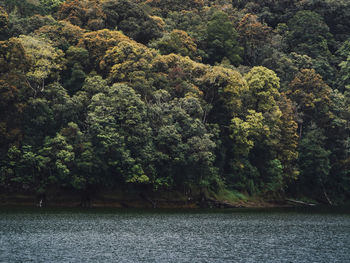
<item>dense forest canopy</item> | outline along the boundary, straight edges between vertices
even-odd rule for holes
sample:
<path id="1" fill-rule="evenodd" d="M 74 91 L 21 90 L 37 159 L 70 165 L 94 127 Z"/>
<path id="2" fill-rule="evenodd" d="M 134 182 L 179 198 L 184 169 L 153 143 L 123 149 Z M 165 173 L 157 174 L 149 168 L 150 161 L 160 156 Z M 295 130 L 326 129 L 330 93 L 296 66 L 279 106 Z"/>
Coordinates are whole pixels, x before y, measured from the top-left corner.
<path id="1" fill-rule="evenodd" d="M 350 198 L 350 1 L 344 0 L 212 0 L 0 0 L 0 190 L 4 192 L 28 192 L 42 194 L 54 189 L 85 191 L 89 189 L 119 189 L 130 187 L 152 191 L 199 189 L 203 191 L 217 191 L 223 188 L 258 196 L 304 196 L 331 203 L 341 203 Z"/>

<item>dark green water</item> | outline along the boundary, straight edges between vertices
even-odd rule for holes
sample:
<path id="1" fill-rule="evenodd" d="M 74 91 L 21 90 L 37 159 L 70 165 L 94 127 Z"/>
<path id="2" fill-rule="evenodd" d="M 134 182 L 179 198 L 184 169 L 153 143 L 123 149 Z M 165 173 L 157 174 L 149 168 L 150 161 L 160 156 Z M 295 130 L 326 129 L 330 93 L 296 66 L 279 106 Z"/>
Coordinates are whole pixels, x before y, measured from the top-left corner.
<path id="1" fill-rule="evenodd" d="M 350 262 L 350 214 L 345 212 L 334 212 L 286 210 L 221 210 L 217 211 L 199 210 L 147 210 L 50 210 L 44 209 L 29 210 L 0 208 L 0 262 L 326 262 Z"/>

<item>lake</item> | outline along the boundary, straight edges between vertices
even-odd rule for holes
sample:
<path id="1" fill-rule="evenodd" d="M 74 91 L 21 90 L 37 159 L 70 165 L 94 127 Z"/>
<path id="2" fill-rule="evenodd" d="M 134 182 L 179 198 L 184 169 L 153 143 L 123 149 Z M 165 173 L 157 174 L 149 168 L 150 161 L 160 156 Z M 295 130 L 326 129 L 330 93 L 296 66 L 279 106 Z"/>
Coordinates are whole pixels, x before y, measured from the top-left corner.
<path id="1" fill-rule="evenodd" d="M 342 210 L 334 211 L 287 209 L 253 210 L 249 209 L 211 210 L 163 210 L 71 209 L 56 209 L 0 208 L 0 262 L 326 262 L 350 262 L 350 214 Z"/>

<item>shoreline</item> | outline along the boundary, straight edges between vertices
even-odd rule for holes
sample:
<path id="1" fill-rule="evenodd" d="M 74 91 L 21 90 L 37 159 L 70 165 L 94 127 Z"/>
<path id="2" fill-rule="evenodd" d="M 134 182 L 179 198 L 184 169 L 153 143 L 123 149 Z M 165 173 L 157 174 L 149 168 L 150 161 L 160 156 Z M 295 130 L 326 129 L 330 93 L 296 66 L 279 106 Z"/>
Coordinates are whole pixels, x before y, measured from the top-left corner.
<path id="1" fill-rule="evenodd" d="M 243 208 L 250 208 L 254 209 L 259 208 L 282 208 L 305 207 L 317 207 L 322 204 L 310 204 L 299 201 L 291 202 L 287 199 L 273 200 L 266 200 L 262 198 L 258 198 L 253 199 L 233 201 L 219 200 L 210 198 L 202 199 L 184 200 L 184 198 L 152 198 L 141 196 L 121 198 L 120 196 L 97 196 L 88 200 L 83 201 L 77 196 L 66 195 L 53 198 L 51 197 L 41 203 L 42 207 L 63 208 L 116 208 L 163 209 L 197 209 L 201 208 L 216 209 Z M 12 194 L 8 195 L 0 195 L 0 207 L 40 207 L 40 201 L 35 195 L 25 194 Z"/>

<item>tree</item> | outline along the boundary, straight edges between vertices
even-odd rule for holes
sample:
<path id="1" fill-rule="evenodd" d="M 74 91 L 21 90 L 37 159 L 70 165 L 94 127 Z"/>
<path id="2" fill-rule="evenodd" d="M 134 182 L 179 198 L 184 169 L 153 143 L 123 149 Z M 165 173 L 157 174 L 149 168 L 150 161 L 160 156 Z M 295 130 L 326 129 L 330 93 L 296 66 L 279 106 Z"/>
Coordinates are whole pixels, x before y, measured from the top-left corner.
<path id="1" fill-rule="evenodd" d="M 207 62 L 212 64 L 216 62 L 221 62 L 225 57 L 233 64 L 237 66 L 242 60 L 241 55 L 242 57 L 243 49 L 239 45 L 237 40 L 238 36 L 236 31 L 232 23 L 229 19 L 227 14 L 223 12 L 217 12 L 213 14 L 213 15 L 207 26 L 207 47 L 208 57 Z"/>
<path id="2" fill-rule="evenodd" d="M 115 46 L 122 41 L 130 41 L 130 39 L 120 32 L 116 31 L 113 31 L 106 29 L 85 33 L 79 41 L 77 46 L 88 50 L 90 59 L 90 68 L 97 70 L 99 70 L 99 65 L 105 55 L 107 50 Z"/>
<path id="3" fill-rule="evenodd" d="M 57 82 L 52 84 L 45 86 L 44 90 L 39 90 L 36 94 L 32 94 L 28 99 L 26 107 L 26 111 L 23 112 L 23 124 L 25 131 L 25 143 L 32 146 L 41 144 L 45 137 L 54 137 L 60 129 L 66 125 L 72 120 L 76 121 L 74 117 L 76 116 L 75 106 L 64 88 Z"/>
<path id="4" fill-rule="evenodd" d="M 316 6 L 311 6 L 306 9 L 313 10 L 318 10 L 318 13 L 323 16 L 324 20 L 330 28 L 330 31 L 334 36 L 337 41 L 343 41 L 348 38 L 348 34 L 350 27 L 349 18 L 350 5 L 348 1 L 341 0 L 339 1 L 324 1 L 312 3 Z"/>
<path id="5" fill-rule="evenodd" d="M 70 180 L 70 185 L 75 189 L 85 190 L 85 191 L 89 189 L 89 186 L 95 186 L 99 184 L 103 184 L 102 180 L 99 176 L 99 171 L 98 162 L 96 162 L 96 158 L 92 144 L 88 135 L 83 133 L 75 122 L 69 122 L 66 128 L 62 128 L 60 132 L 67 142 L 69 144 L 73 147 L 74 155 L 74 165 L 72 168 L 72 176 Z"/>
<path id="6" fill-rule="evenodd" d="M 342 61 L 339 65 L 340 69 L 340 75 L 338 83 L 339 87 L 339 89 L 343 91 L 345 86 L 350 85 L 350 40 L 348 40 L 344 42 L 342 46 L 337 52 L 337 54 L 341 57 Z"/>
<path id="7" fill-rule="evenodd" d="M 0 156 L 4 156 L 11 145 L 19 145 L 23 138 L 22 121 L 22 113 L 25 108 L 25 104 L 23 100 L 20 95 L 20 91 L 17 87 L 12 85 L 8 83 L 3 80 L 0 80 L 0 120 Z"/>
<path id="8" fill-rule="evenodd" d="M 19 39 L 15 38 L 11 38 L 5 41 L 0 41 L 0 158 L 4 158 L 11 146 L 19 146 L 23 138 L 23 129 L 22 125 L 23 115 L 26 105 L 26 101 L 29 95 L 28 90 L 26 75 L 25 75 L 29 68 L 30 61 Z"/>
<path id="9" fill-rule="evenodd" d="M 43 37 L 50 40 L 51 45 L 65 51 L 71 46 L 76 46 L 82 37 L 86 30 L 80 28 L 80 27 L 73 25 L 67 21 L 58 21 L 53 24 L 45 25 L 41 27 L 37 30 L 35 32 L 36 35 Z"/>
<path id="10" fill-rule="evenodd" d="M 313 68 L 313 59 L 306 55 L 302 55 L 292 52 L 290 54 L 286 54 L 282 52 L 278 51 L 273 51 L 272 55 L 264 60 L 262 64 L 263 66 L 272 70 L 277 74 L 280 79 L 281 90 L 287 92 L 289 83 L 293 80 L 296 74 L 302 69 L 308 69 Z"/>
<path id="11" fill-rule="evenodd" d="M 330 151 L 325 149 L 325 137 L 322 129 L 318 128 L 314 123 L 306 132 L 304 137 L 300 140 L 300 151 L 299 164 L 301 172 L 300 179 L 301 187 L 304 188 L 303 191 L 317 197 L 324 196 L 329 200 L 327 194 L 326 190 L 328 181 L 328 177 L 330 169 L 330 164 L 329 159 Z"/>
<path id="12" fill-rule="evenodd" d="M 188 56 L 192 59 L 196 59 L 197 57 L 197 46 L 193 39 L 184 31 L 175 29 L 169 33 L 164 35 L 162 38 L 155 42 L 152 46 L 156 48 L 160 51 L 162 55 L 166 55 L 172 53 L 180 54 L 180 55 L 184 56 Z"/>
<path id="13" fill-rule="evenodd" d="M 8 34 L 12 36 L 28 35 L 39 29 L 44 26 L 52 25 L 56 22 L 52 16 L 43 16 L 38 14 L 33 16 L 25 17 L 18 17 L 15 15 L 11 15 L 11 22 L 9 26 Z"/>
<path id="14" fill-rule="evenodd" d="M 266 0 L 262 1 L 242 0 L 227 1 L 177 0 L 26 0 L 0 0 L 0 191 L 15 193 L 26 192 L 38 195 L 54 195 L 62 190 L 82 194 L 86 198 L 94 189 L 117 191 L 125 189 L 150 192 L 170 190 L 209 193 L 222 187 L 268 198 L 275 198 L 285 195 L 305 196 L 341 203 L 350 197 L 349 171 L 350 163 L 350 107 L 350 51 L 348 11 L 350 6 L 347 0 Z"/>
<path id="15" fill-rule="evenodd" d="M 249 87 L 249 93 L 250 95 L 247 99 L 247 106 L 252 108 L 258 112 L 262 112 L 264 113 L 275 110 L 277 102 L 276 102 L 279 96 L 279 90 L 280 86 L 279 79 L 274 71 L 265 68 L 260 66 L 258 67 L 254 67 L 245 77 L 246 80 Z"/>
<path id="16" fill-rule="evenodd" d="M 201 120 L 203 115 L 203 110 L 198 99 L 190 95 L 179 99 L 171 99 L 170 94 L 163 90 L 160 90 L 154 93 L 154 97 L 149 109 L 150 123 L 154 140 L 155 154 L 155 166 L 158 172 L 156 183 L 164 186 L 173 187 L 179 190 L 185 188 L 199 188 L 215 187 L 219 181 L 216 168 L 214 166 L 214 160 L 215 156 L 213 152 L 216 146 L 212 139 L 213 136 Z"/>
<path id="17" fill-rule="evenodd" d="M 100 64 L 101 71 L 105 74 L 112 83 L 119 82 L 127 83 L 144 97 L 149 97 L 153 89 L 152 84 L 153 81 L 150 75 L 152 66 L 152 60 L 156 55 L 155 51 L 133 41 L 122 41 L 116 46 L 106 51 L 106 54 Z"/>
<path id="18" fill-rule="evenodd" d="M 350 164 L 350 159 L 349 155 L 350 151 L 350 138 L 349 140 L 350 132 L 350 124 L 349 122 L 350 118 L 349 95 L 348 91 L 343 94 L 336 90 L 332 90 L 330 97 L 331 98 L 330 109 L 330 120 L 326 127 L 324 135 L 326 136 L 325 147 L 331 151 L 329 158 L 331 167 L 327 187 L 327 192 L 333 202 L 341 202 L 345 199 L 350 188 L 349 182 Z"/>
<path id="19" fill-rule="evenodd" d="M 0 61 L 1 69 L 0 67 L 1 79 L 6 75 L 8 80 L 10 75 L 16 75 L 20 74 L 22 75 L 29 70 L 30 59 L 28 55 L 27 55 L 22 42 L 17 38 L 11 38 L 6 41 L 0 41 Z"/>
<path id="20" fill-rule="evenodd" d="M 0 40 L 3 40 L 5 38 L 8 28 L 9 20 L 7 12 L 0 6 Z"/>
<path id="21" fill-rule="evenodd" d="M 293 106 L 292 102 L 283 92 L 278 101 L 278 106 L 282 113 L 281 118 L 279 129 L 280 129 L 280 141 L 278 142 L 276 151 L 278 160 L 281 162 L 283 169 L 284 176 L 283 178 L 285 183 L 289 183 L 297 178 L 299 174 L 297 167 L 298 153 L 298 147 L 299 137 L 297 134 L 297 130 L 298 126 L 296 120 L 296 110 Z"/>
<path id="22" fill-rule="evenodd" d="M 44 9 L 43 11 L 42 7 L 38 1 L 32 1 L 12 0 L 1 0 L 1 6 L 5 8 L 8 14 L 12 13 L 16 13 L 18 15 L 22 17 L 27 17 L 38 14 L 43 15 L 44 13 Z"/>
<path id="23" fill-rule="evenodd" d="M 40 0 L 40 5 L 46 13 L 50 13 L 51 14 L 57 12 L 59 8 L 64 1 L 65 0 Z"/>
<path id="24" fill-rule="evenodd" d="M 49 160 L 46 164 L 45 169 L 49 173 L 45 176 L 43 173 L 40 183 L 44 189 L 50 184 L 68 187 L 73 180 L 72 167 L 74 164 L 75 155 L 73 151 L 73 147 L 69 144 L 67 142 L 64 136 L 58 133 L 53 137 L 46 137 L 43 146 L 40 150 L 40 154 L 45 157 Z"/>
<path id="25" fill-rule="evenodd" d="M 271 28 L 259 22 L 257 16 L 252 14 L 248 14 L 243 17 L 239 23 L 237 30 L 239 34 L 240 43 L 244 46 L 244 61 L 249 65 L 256 65 L 258 60 L 257 59 L 260 52 L 261 54 L 262 47 L 268 41 L 271 30 Z"/>
<path id="26" fill-rule="evenodd" d="M 26 74 L 30 85 L 35 95 L 39 90 L 43 90 L 45 86 L 45 80 L 50 77 L 54 79 L 58 77 L 58 73 L 64 66 L 63 52 L 59 50 L 54 49 L 50 44 L 43 39 L 37 37 L 25 36 L 21 36 L 19 40 L 23 46 L 26 54 L 30 60 L 30 66 L 29 70 Z"/>
<path id="27" fill-rule="evenodd" d="M 298 11 L 293 18 L 288 21 L 288 26 L 290 32 L 288 36 L 288 40 L 291 50 L 301 54 L 305 54 L 313 58 L 320 56 L 326 57 L 330 56 L 330 52 L 328 48 L 328 40 L 332 38 L 332 36 L 329 31 L 329 28 L 320 15 L 312 11 L 305 11 Z"/>
<path id="28" fill-rule="evenodd" d="M 287 183 L 297 175 L 296 164 L 297 153 L 296 150 L 297 145 L 296 124 L 294 120 L 294 114 L 291 104 L 279 91 L 279 79 L 274 72 L 263 67 L 255 67 L 245 75 L 245 77 L 249 89 L 243 94 L 243 106 L 238 116 L 232 119 L 230 127 L 230 136 L 233 149 L 232 156 L 229 160 L 231 167 L 231 173 L 237 173 L 237 175 L 231 175 L 231 180 L 235 181 L 238 187 L 249 189 L 250 193 L 262 193 L 269 194 L 283 191 Z M 243 176 L 249 176 L 245 180 Z M 247 175 L 247 173 L 252 173 L 252 175 Z"/>
<path id="29" fill-rule="evenodd" d="M 247 83 L 240 74 L 236 71 L 218 66 L 207 68 L 205 72 L 200 78 L 199 86 L 203 93 L 204 98 L 211 109 L 211 111 L 206 113 L 210 122 L 214 122 L 226 126 L 228 125 L 233 116 L 239 116 L 242 112 L 243 101 L 244 95 L 248 89 Z"/>
<path id="30" fill-rule="evenodd" d="M 184 10 L 193 11 L 203 8 L 204 4 L 204 1 L 200 0 L 192 0 L 188 1 L 180 0 L 149 0 L 151 1 L 147 1 L 147 4 L 159 11 L 160 13 L 163 17 L 167 17 L 170 11 L 180 11 Z"/>
<path id="31" fill-rule="evenodd" d="M 152 70 L 151 77 L 152 75 L 153 86 L 159 89 L 163 89 L 170 93 L 172 97 L 183 97 L 187 95 L 185 94 L 192 93 L 190 94 L 201 97 L 203 93 L 197 85 L 196 81 L 204 74 L 207 67 L 204 65 L 193 61 L 189 58 L 173 54 L 168 54 L 170 55 L 157 56 L 153 59 L 152 64 Z"/>
<path id="32" fill-rule="evenodd" d="M 330 101 L 330 98 L 329 98 L 331 90 L 328 85 L 324 83 L 321 76 L 316 73 L 314 69 L 302 69 L 296 76 L 290 84 L 290 89 L 287 93 L 290 97 L 297 105 L 299 131 L 300 137 L 302 134 L 302 126 L 306 127 L 310 124 L 313 119 L 319 127 L 324 127 L 324 124 L 327 120 L 327 114 Z"/>
<path id="33" fill-rule="evenodd" d="M 7 150 L 5 157 L 4 155 L 0 164 L 0 186 L 6 190 L 12 190 L 19 191 L 33 187 L 33 183 L 35 179 L 33 176 L 35 176 L 34 171 L 35 173 L 34 167 L 27 172 L 27 176 L 23 176 L 22 171 L 23 166 L 22 162 L 22 154 L 21 150 L 17 147 L 13 145 Z M 32 168 L 32 167 L 24 165 L 25 168 Z M 23 158 L 24 159 L 29 159 L 28 156 Z M 32 155 L 31 157 L 36 157 Z"/>
<path id="34" fill-rule="evenodd" d="M 212 15 L 212 11 L 208 10 L 205 12 L 192 12 L 183 10 L 176 12 L 169 12 L 167 17 L 165 21 L 166 23 L 165 29 L 170 32 L 173 30 L 182 30 L 188 33 L 191 38 L 195 40 L 198 45 L 198 48 L 204 49 L 206 45 L 207 28 L 207 24 Z"/>
<path id="35" fill-rule="evenodd" d="M 61 20 L 66 20 L 73 24 L 83 28 L 94 30 L 98 30 L 104 28 L 104 21 L 106 16 L 103 12 L 100 0 L 66 0 L 60 7 L 58 13 L 58 18 Z"/>
<path id="36" fill-rule="evenodd" d="M 101 69 L 106 72 L 109 76 L 111 80 L 121 82 L 129 82 L 133 81 L 132 77 L 132 73 L 136 71 L 147 73 L 150 71 L 151 65 L 149 62 L 152 60 L 156 53 L 141 44 L 132 41 L 122 41 L 112 48 L 107 50 L 106 54 L 100 64 Z"/>
<path id="37" fill-rule="evenodd" d="M 66 56 L 67 64 L 66 62 L 67 70 L 62 73 L 64 81 L 65 79 L 63 86 L 72 94 L 80 90 L 84 82 L 86 75 L 84 70 L 89 63 L 89 55 L 87 49 L 81 48 L 71 46 L 66 52 Z"/>
<path id="38" fill-rule="evenodd" d="M 264 118 L 262 113 L 258 113 L 253 110 L 249 110 L 245 121 L 241 119 L 236 117 L 232 119 L 230 127 L 231 134 L 230 135 L 231 139 L 233 139 L 234 150 L 237 158 L 241 159 L 242 158 L 247 158 L 250 151 L 254 146 L 254 141 L 258 140 L 265 136 L 267 137 L 270 132 L 269 128 L 264 122 Z"/>
<path id="39" fill-rule="evenodd" d="M 106 15 L 106 24 L 107 28 L 111 29 L 115 29 L 122 30 L 124 34 L 128 36 L 138 42 L 145 44 L 147 44 L 150 40 L 155 39 L 161 36 L 162 29 L 160 25 L 153 19 L 149 16 L 141 6 L 131 1 L 127 0 L 109 0 L 102 3 L 103 11 Z"/>
<path id="40" fill-rule="evenodd" d="M 100 175 L 104 177 L 104 183 L 108 182 L 113 185 L 120 183 L 140 183 L 144 184 L 153 180 L 154 176 L 152 167 L 152 162 L 146 158 L 152 156 L 148 154 L 151 138 L 146 115 L 146 110 L 145 105 L 133 89 L 125 85 L 119 84 L 115 84 L 104 93 L 99 93 L 93 96 L 89 108 L 88 118 L 89 132 L 92 137 L 92 141 L 101 169 Z"/>

